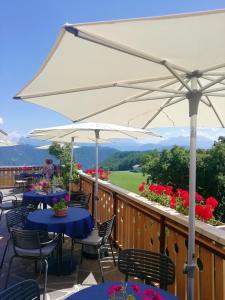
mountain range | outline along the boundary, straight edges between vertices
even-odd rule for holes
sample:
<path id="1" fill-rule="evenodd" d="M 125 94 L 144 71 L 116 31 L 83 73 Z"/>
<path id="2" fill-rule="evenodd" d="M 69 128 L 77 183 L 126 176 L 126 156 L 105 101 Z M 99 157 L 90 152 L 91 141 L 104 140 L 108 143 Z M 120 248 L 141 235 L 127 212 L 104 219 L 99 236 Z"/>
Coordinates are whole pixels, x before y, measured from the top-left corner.
<path id="1" fill-rule="evenodd" d="M 42 141 L 29 139 L 25 138 L 21 138 L 18 145 L 13 147 L 0 147 L 0 166 L 32 165 L 43 165 L 45 158 L 52 158 L 55 163 L 57 163 L 57 160 L 49 155 L 48 150 L 39 150 L 35 148 L 35 147 L 47 144 L 46 141 Z M 189 147 L 189 137 L 183 137 L 182 136 L 175 138 L 171 138 L 165 139 L 156 144 L 152 143 L 142 144 L 144 143 L 138 143 L 132 140 L 128 139 L 120 140 L 122 139 L 115 140 L 111 143 L 99 147 L 99 162 L 105 161 L 107 159 L 113 154 L 118 151 L 146 151 L 156 149 L 161 150 L 165 148 L 169 149 L 176 145 L 187 148 Z M 95 162 L 95 144 L 82 144 L 80 148 L 75 149 L 75 160 L 81 163 L 84 169 L 89 168 L 94 166 Z M 205 149 L 212 147 L 213 141 L 204 137 L 200 136 L 198 138 L 197 147 Z"/>

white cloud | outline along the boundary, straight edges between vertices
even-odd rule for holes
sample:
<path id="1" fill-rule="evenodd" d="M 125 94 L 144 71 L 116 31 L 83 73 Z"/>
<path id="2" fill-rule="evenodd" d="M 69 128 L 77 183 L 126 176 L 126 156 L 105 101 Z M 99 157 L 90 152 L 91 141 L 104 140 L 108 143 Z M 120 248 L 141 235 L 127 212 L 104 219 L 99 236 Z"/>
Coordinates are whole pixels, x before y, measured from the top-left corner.
<path id="1" fill-rule="evenodd" d="M 1 116 L 0 118 L 0 124 L 3 124 L 4 122 L 3 118 Z"/>
<path id="2" fill-rule="evenodd" d="M 17 143 L 22 136 L 23 138 L 23 134 L 19 133 L 21 132 L 15 131 L 11 131 L 13 132 L 9 132 L 8 135 L 8 136 L 10 140 L 11 141 L 15 143 Z"/>

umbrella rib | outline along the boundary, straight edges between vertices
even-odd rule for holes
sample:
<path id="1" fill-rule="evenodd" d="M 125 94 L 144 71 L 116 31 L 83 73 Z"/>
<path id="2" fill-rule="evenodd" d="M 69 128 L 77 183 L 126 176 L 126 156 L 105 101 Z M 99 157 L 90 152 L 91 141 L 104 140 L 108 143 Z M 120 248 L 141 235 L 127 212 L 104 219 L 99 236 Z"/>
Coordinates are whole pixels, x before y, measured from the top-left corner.
<path id="1" fill-rule="evenodd" d="M 146 52 L 140 51 L 138 50 L 115 41 L 107 39 L 106 38 L 93 33 L 88 32 L 84 30 L 81 30 L 72 26 L 69 25 L 64 27 L 68 32 L 72 33 L 76 37 L 87 40 L 94 43 L 113 49 L 130 55 L 138 57 L 142 59 L 150 61 L 157 64 L 164 65 L 165 60 L 153 56 L 145 53 Z M 190 71 L 180 66 L 174 65 L 176 64 L 172 64 L 173 68 L 186 73 L 189 73 Z"/>
<path id="2" fill-rule="evenodd" d="M 160 113 L 161 112 L 162 112 L 165 106 L 166 105 L 170 103 L 171 100 L 172 102 L 173 98 L 173 97 L 169 99 L 158 109 L 158 110 L 145 124 L 143 127 L 143 129 L 147 127 Z M 182 83 L 178 89 L 178 90 L 182 90 L 184 87 Z M 190 80 L 189 78 L 186 82 L 186 85 Z"/>
<path id="3" fill-rule="evenodd" d="M 225 67 L 225 63 L 217 65 L 201 70 L 200 71 L 201 74 L 204 74 L 210 71 L 211 71 Z"/>
<path id="4" fill-rule="evenodd" d="M 42 93 L 35 94 L 31 94 L 20 96 L 16 96 L 12 98 L 16 99 L 29 99 L 43 97 L 49 96 L 53 96 L 65 94 L 74 93 L 78 92 L 95 90 L 100 89 L 108 88 L 116 86 L 119 83 L 120 84 L 126 83 L 131 84 L 148 82 L 165 80 L 174 78 L 174 76 L 162 76 L 164 77 L 150 78 L 146 78 L 134 80 L 127 80 L 121 81 L 105 84 L 94 85 L 83 87 L 65 90 L 59 91 L 46 92 Z M 186 76 L 182 74 L 181 74 L 180 76 Z"/>
<path id="5" fill-rule="evenodd" d="M 223 76 L 225 73 L 223 72 L 206 72 L 208 73 L 204 73 L 203 75 L 214 76 Z"/>
<path id="6" fill-rule="evenodd" d="M 219 83 L 225 79 L 225 75 L 224 75 L 220 77 L 215 80 L 214 80 L 210 83 L 209 83 L 206 85 L 202 87 L 200 91 L 203 91 L 216 84 Z"/>
<path id="7" fill-rule="evenodd" d="M 223 123 L 223 122 L 218 113 L 216 109 L 210 99 L 207 95 L 204 95 L 205 97 L 208 101 L 218 120 L 222 127 L 224 128 L 225 126 Z M 198 84 L 200 87 L 201 89 L 202 85 L 199 79 L 197 79 Z M 202 99 L 200 100 L 204 103 L 202 100 Z"/>
<path id="8" fill-rule="evenodd" d="M 76 120 L 73 120 L 73 122 L 79 122 L 91 117 L 95 116 L 104 112 L 110 110 L 114 108 L 122 105 L 126 103 L 131 102 L 133 101 L 129 101 L 145 95 L 148 94 L 153 93 L 150 91 L 146 91 L 144 92 L 138 93 L 132 96 L 128 97 L 121 101 L 108 107 L 98 111 L 90 114 L 86 116 Z M 159 88 L 161 88 L 169 86 L 174 84 L 177 83 L 177 78 L 159 86 Z"/>
<path id="9" fill-rule="evenodd" d="M 193 90 L 188 86 L 187 82 L 186 84 L 185 82 L 176 71 L 174 67 L 173 69 L 173 66 L 166 61 L 164 61 L 163 64 L 174 76 L 175 77 L 182 83 L 184 87 L 186 87 L 187 90 L 191 92 Z"/>
<path id="10" fill-rule="evenodd" d="M 151 92 L 157 91 L 166 93 L 170 93 L 182 95 L 186 93 L 184 92 L 180 92 L 175 90 L 162 88 L 141 86 L 140 85 L 136 86 L 128 84 L 125 84 L 117 83 L 116 86 L 121 87 L 136 89 L 146 90 L 153 91 Z"/>
<path id="11" fill-rule="evenodd" d="M 224 91 L 225 89 L 225 87 L 220 87 L 218 88 L 206 90 L 205 94 L 206 93 L 209 93 L 213 92 Z"/>
<path id="12" fill-rule="evenodd" d="M 206 92 L 208 93 L 204 93 L 204 95 L 216 97 L 225 97 L 225 94 L 213 93 L 212 93 Z"/>
<path id="13" fill-rule="evenodd" d="M 204 75 L 203 77 L 202 75 L 202 78 L 212 82 L 213 81 L 215 80 L 209 77 Z M 225 85 L 225 83 L 221 82 L 220 82 L 217 84 L 224 85 Z"/>
<path id="14" fill-rule="evenodd" d="M 164 95 L 166 96 L 159 96 L 151 97 L 143 98 L 145 97 L 141 98 L 133 99 L 126 102 L 137 102 L 146 101 L 157 100 L 164 99 L 173 98 L 171 99 L 178 97 L 180 98 L 181 95 L 172 95 L 174 96 L 168 95 Z"/>

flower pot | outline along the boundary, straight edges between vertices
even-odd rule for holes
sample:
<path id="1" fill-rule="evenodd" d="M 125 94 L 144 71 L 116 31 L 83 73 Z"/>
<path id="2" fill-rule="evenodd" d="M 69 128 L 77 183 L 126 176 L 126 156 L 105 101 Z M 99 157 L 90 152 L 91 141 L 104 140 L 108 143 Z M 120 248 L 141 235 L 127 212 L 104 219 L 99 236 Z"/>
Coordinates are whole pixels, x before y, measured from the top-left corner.
<path id="1" fill-rule="evenodd" d="M 62 217 L 66 216 L 68 212 L 68 208 L 62 208 L 64 209 L 60 209 L 53 211 L 56 213 L 54 215 L 57 217 Z"/>

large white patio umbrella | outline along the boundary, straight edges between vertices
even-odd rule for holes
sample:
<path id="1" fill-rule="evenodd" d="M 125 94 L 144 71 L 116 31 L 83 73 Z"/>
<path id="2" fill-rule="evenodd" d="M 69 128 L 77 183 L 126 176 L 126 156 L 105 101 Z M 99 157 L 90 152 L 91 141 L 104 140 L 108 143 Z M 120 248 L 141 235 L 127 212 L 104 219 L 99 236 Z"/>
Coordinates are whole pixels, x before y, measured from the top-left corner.
<path id="1" fill-rule="evenodd" d="M 225 127 L 225 38 L 225 28 L 224 24 L 225 16 L 225 10 L 207 12 L 119 21 L 110 21 L 97 23 L 73 25 L 67 24 L 63 27 L 56 43 L 43 66 L 33 79 L 17 94 L 16 98 L 32 102 L 59 112 L 74 121 L 89 120 L 101 122 L 111 122 L 119 124 L 140 127 L 147 127 L 190 126 L 190 181 L 189 190 L 190 194 L 188 252 L 188 299 L 194 299 L 194 274 L 195 262 L 194 258 L 195 232 L 195 201 L 196 179 L 196 134 L 197 122 L 199 127 Z"/>
<path id="2" fill-rule="evenodd" d="M 95 186 L 95 191 L 94 195 L 95 201 L 94 213 L 95 217 L 95 226 L 97 223 L 97 211 L 98 189 L 98 180 L 99 158 L 99 146 L 100 132 L 101 134 L 101 138 L 104 140 L 115 138 L 131 138 L 135 139 L 146 138 L 159 137 L 159 136 L 147 130 L 136 128 L 121 126 L 112 124 L 100 123 L 95 123 L 91 122 L 83 123 L 81 122 L 67 125 L 48 128 L 38 129 L 33 130 L 29 135 L 29 137 L 34 138 L 41 138 L 53 140 L 63 140 L 64 142 L 72 140 L 72 146 L 76 139 L 80 140 L 93 141 L 95 138 L 96 147 Z M 71 156 L 71 166 L 70 179 L 72 176 L 73 149 L 72 147 Z M 69 189 L 69 196 L 71 192 L 71 186 Z"/>

